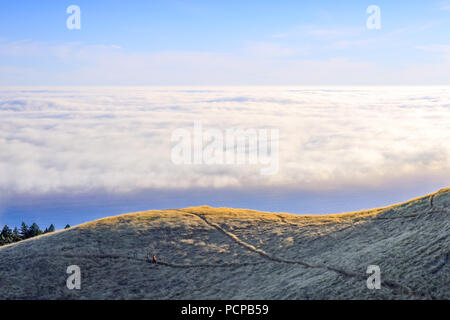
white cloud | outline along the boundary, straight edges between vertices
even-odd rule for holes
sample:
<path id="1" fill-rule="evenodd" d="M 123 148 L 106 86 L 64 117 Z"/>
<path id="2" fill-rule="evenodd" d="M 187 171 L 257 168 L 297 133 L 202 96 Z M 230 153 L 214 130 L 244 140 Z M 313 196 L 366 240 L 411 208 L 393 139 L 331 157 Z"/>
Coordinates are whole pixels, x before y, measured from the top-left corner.
<path id="1" fill-rule="evenodd" d="M 290 57 L 298 55 L 304 53 L 306 49 L 304 48 L 295 48 L 283 46 L 277 43 L 269 42 L 260 42 L 256 43 L 252 43 L 247 46 L 244 50 L 245 54 L 257 58 L 275 58 Z"/>
<path id="2" fill-rule="evenodd" d="M 278 188 L 287 187 L 308 190 L 339 189 L 349 186 L 388 186 L 392 184 L 427 179 L 450 181 L 450 92 L 447 87 L 251 87 L 115 87 L 61 88 L 0 88 L 0 189 L 11 194 L 35 193 L 40 194 L 83 192 L 94 190 L 123 193 L 150 188 L 172 189 L 206 187 L 251 188 L 268 187 Z M 278 128 L 280 132 L 280 172 L 273 176 L 260 176 L 258 166 L 196 165 L 176 166 L 171 161 L 171 132 L 177 128 L 191 129 L 194 121 L 202 121 L 204 127 L 224 130 L 231 127 L 252 128 Z"/>
<path id="3" fill-rule="evenodd" d="M 283 45 L 273 42 L 264 42 L 254 43 L 235 53 L 219 52 L 172 51 L 160 52 L 131 52 L 114 45 L 84 45 L 77 43 L 62 45 L 52 45 L 25 41 L 23 42 L 0 44 L 0 56 L 21 58 L 33 57 L 33 65 L 0 64 L 1 75 L 0 85 L 158 85 L 303 85 L 339 85 L 368 84 L 387 85 L 391 84 L 402 85 L 415 84 L 430 85 L 441 85 L 450 84 L 450 78 L 448 61 L 444 52 L 441 59 L 436 59 L 434 63 L 425 64 L 413 63 L 393 65 L 384 65 L 374 61 L 357 60 L 335 55 L 327 58 L 317 58 L 309 55 L 314 51 L 306 46 Z M 329 44 L 329 48 L 336 47 L 345 48 L 356 44 L 338 41 Z M 415 72 L 420 69 L 423 74 Z"/>
<path id="4" fill-rule="evenodd" d="M 433 52 L 446 53 L 450 53 L 450 45 L 446 45 L 437 44 L 433 45 L 426 45 L 416 46 L 416 48 L 425 51 Z"/>
<path id="5" fill-rule="evenodd" d="M 350 28 L 346 27 L 332 28 L 323 28 L 322 26 L 314 25 L 300 25 L 286 31 L 270 35 L 270 38 L 279 39 L 284 39 L 288 38 L 291 40 L 299 39 L 309 37 L 312 39 L 324 39 L 328 40 L 341 38 L 352 38 L 356 36 L 360 36 L 364 32 L 365 28 L 363 27 L 356 27 Z"/>

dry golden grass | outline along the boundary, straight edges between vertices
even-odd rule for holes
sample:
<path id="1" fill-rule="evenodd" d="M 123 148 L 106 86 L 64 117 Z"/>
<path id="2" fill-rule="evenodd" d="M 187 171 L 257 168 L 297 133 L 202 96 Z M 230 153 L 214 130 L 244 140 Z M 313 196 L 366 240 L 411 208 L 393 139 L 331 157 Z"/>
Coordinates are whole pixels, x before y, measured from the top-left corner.
<path id="1" fill-rule="evenodd" d="M 439 192 L 389 207 L 350 213 L 319 216 L 261 212 L 243 209 L 196 207 L 174 210 L 138 212 L 102 219 L 0 248 L 0 298 L 7 299 L 312 299 L 450 299 L 450 270 L 448 262 L 450 258 L 450 189 L 444 189 Z M 82 274 L 82 289 L 71 291 L 66 288 L 66 267 L 73 264 L 80 266 Z M 372 264 L 379 265 L 382 273 L 382 290 L 366 289 L 366 268 Z M 147 254 L 156 254 L 160 263 L 156 265 L 148 263 Z"/>

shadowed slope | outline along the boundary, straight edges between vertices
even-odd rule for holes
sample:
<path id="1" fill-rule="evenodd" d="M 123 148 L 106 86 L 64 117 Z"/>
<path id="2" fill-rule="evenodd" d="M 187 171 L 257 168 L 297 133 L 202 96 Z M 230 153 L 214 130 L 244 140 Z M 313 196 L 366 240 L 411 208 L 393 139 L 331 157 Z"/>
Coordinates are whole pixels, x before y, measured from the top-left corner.
<path id="1" fill-rule="evenodd" d="M 106 218 L 61 231 L 0 248 L 0 298 L 87 299 L 182 299 L 186 298 L 219 299 L 367 299 L 415 299 L 450 298 L 450 268 L 448 263 L 450 255 L 450 189 L 445 189 L 433 194 L 389 207 L 345 214 L 317 216 L 306 216 L 260 212 L 250 210 L 204 207 L 134 213 Z M 66 267 L 74 264 L 80 266 L 82 274 L 82 289 L 70 291 L 66 287 Z M 382 286 L 381 290 L 367 290 L 367 265 L 379 265 L 381 269 Z M 158 265 L 149 263 L 148 256 L 157 255 Z"/>

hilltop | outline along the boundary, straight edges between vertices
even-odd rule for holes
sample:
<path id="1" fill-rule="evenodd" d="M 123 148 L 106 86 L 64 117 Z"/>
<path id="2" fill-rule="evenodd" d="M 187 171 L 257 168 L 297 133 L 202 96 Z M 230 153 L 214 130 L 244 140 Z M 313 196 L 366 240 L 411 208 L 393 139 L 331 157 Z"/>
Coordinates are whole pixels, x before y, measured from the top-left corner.
<path id="1" fill-rule="evenodd" d="M 241 209 L 198 207 L 140 212 L 105 218 L 53 233 L 44 235 L 0 248 L 0 299 L 450 299 L 450 239 L 450 189 L 443 189 L 436 193 L 393 206 L 344 214 L 326 215 L 298 215 L 283 213 L 272 213 Z M 66 286 L 66 268 L 71 265 L 78 265 L 82 271 L 81 290 L 69 290 Z M 380 290 L 369 290 L 366 286 L 366 270 L 369 265 L 380 266 L 382 283 Z M 153 265 L 149 260 L 154 254 L 159 262 Z"/>

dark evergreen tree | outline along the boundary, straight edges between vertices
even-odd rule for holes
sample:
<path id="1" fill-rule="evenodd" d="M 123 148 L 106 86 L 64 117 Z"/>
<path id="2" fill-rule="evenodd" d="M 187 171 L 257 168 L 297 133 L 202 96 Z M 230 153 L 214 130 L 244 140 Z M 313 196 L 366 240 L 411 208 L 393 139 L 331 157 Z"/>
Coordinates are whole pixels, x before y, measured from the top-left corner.
<path id="1" fill-rule="evenodd" d="M 67 224 L 64 229 L 67 229 L 71 227 L 69 224 Z"/>
<path id="2" fill-rule="evenodd" d="M 21 235 L 20 237 L 20 233 L 17 227 L 15 227 L 13 231 L 13 242 L 16 242 L 22 240 Z"/>
<path id="3" fill-rule="evenodd" d="M 24 222 L 22 222 L 21 227 L 20 234 L 22 238 L 22 239 L 26 239 L 29 238 L 30 234 L 29 229 L 26 223 Z"/>
<path id="4" fill-rule="evenodd" d="M 5 238 L 9 238 L 11 237 L 13 233 L 11 229 L 10 229 L 6 224 L 2 230 L 1 235 L 5 237 Z"/>
<path id="5" fill-rule="evenodd" d="M 1 244 L 5 244 L 12 243 L 13 241 L 13 234 L 11 229 L 6 225 L 5 225 L 0 234 L 0 242 Z"/>
<path id="6" fill-rule="evenodd" d="M 52 224 L 43 232 L 35 222 L 29 228 L 25 222 L 22 222 L 20 230 L 16 227 L 12 231 L 6 224 L 3 228 L 0 233 L 0 246 L 11 243 L 16 242 L 33 237 L 40 235 L 44 233 L 54 232 L 56 227 Z M 67 224 L 65 228 L 66 229 L 71 227 Z"/>
<path id="7" fill-rule="evenodd" d="M 30 237 L 34 237 L 39 235 L 43 233 L 42 231 L 36 223 L 33 223 L 31 227 L 29 229 L 29 235 Z"/>

